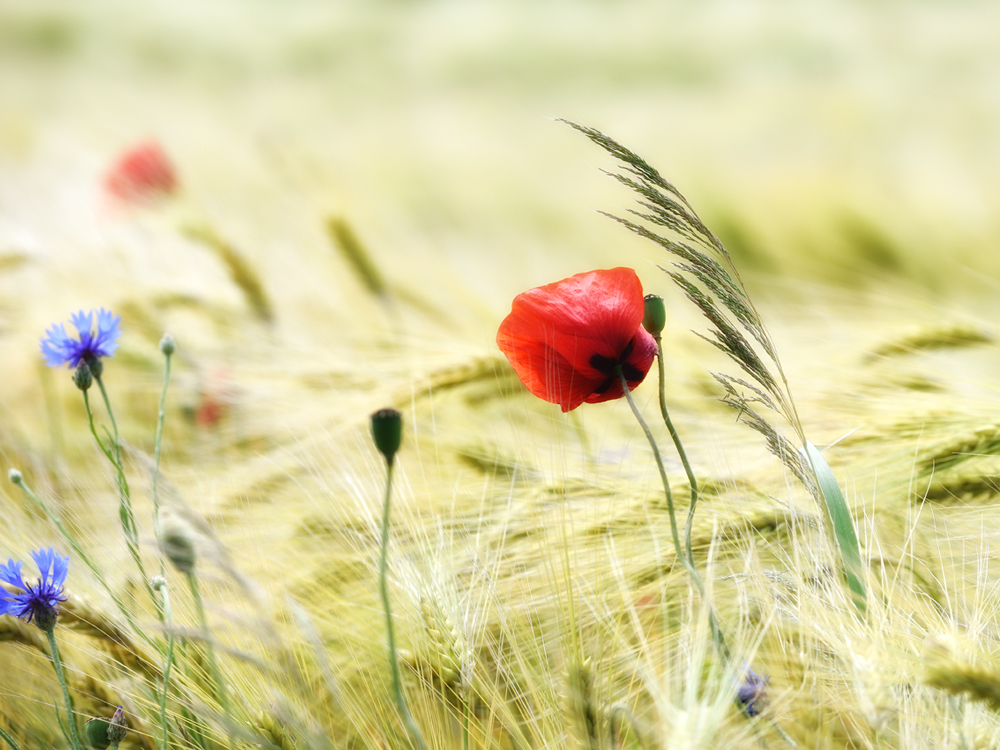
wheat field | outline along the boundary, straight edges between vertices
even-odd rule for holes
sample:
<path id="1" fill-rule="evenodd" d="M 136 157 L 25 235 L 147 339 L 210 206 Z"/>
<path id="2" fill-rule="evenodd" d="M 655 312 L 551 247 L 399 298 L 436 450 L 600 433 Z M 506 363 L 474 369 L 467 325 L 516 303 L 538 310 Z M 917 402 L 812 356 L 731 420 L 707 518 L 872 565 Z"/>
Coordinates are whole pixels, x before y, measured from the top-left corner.
<path id="1" fill-rule="evenodd" d="M 1000 437 L 996 303 L 1000 271 L 1000 72 L 994 3 L 565 2 L 312 2 L 6 2 L 0 4 L 0 458 L 25 481 L 0 488 L 0 563 L 49 546 L 72 558 L 56 634 L 78 723 L 125 708 L 128 748 L 416 748 L 394 702 L 378 573 L 385 464 L 370 440 L 369 414 L 387 406 L 402 412 L 405 433 L 395 470 L 388 577 L 404 693 L 428 748 L 872 748 L 982 750 L 1000 747 L 998 576 Z M 701 597 L 675 555 L 658 467 L 624 400 L 585 405 L 567 414 L 527 393 L 495 344 L 497 328 L 517 293 L 585 270 L 629 266 L 666 302 L 666 398 L 702 491 L 691 537 L 707 595 Z M 615 161 L 559 118 L 595 127 L 637 152 L 677 186 L 727 247 L 775 343 L 805 434 L 822 450 L 846 497 L 859 538 L 869 601 L 864 615 L 852 603 L 821 506 L 728 405 L 713 371 L 740 373 L 704 338 L 708 324 L 663 271 L 672 257 L 598 212 L 626 216 L 636 197 L 605 174 Z M 135 515 L 140 573 L 119 520 L 118 474 L 96 444 L 71 370 L 46 367 L 38 348 L 46 329 L 77 311 L 105 307 L 121 317 L 120 349 L 103 362 Z M 66 715 L 44 632 L 10 615 L 0 619 L 0 747 L 67 748 Z M 139 205 L 112 199 L 107 170 L 130 146 L 159 142 L 177 174 L 176 190 Z M 207 626 L 202 628 L 194 590 L 162 554 L 153 496 L 162 518 L 191 534 Z M 653 373 L 634 395 L 664 454 L 680 516 L 686 512 L 688 481 L 659 416 Z M 734 700 L 747 666 L 768 679 L 759 715 L 750 718 Z M 167 386 L 159 473 L 154 466 L 166 331 L 177 341 Z M 733 656 L 715 654 L 706 600 L 714 607 Z M 173 617 L 166 622 L 149 576 L 165 576 Z M 175 651 L 165 709 L 159 703 L 168 639 Z M 91 392 L 97 435 L 112 426 L 102 400 Z"/>

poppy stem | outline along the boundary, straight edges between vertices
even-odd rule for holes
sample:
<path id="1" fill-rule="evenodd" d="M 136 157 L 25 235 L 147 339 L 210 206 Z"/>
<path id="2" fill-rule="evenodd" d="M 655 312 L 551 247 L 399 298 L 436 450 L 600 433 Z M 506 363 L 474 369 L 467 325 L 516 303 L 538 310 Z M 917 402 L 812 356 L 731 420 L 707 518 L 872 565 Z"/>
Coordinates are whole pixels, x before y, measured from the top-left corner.
<path id="1" fill-rule="evenodd" d="M 615 366 L 615 373 L 618 377 L 625 396 L 633 413 L 644 433 L 653 452 L 663 485 L 667 502 L 676 557 L 682 561 L 708 611 L 709 624 L 717 651 L 724 662 L 729 660 L 730 654 L 711 604 L 706 598 L 704 585 L 692 559 L 685 554 L 681 546 L 671 490 L 659 448 L 646 422 L 642 416 L 632 396 L 626 379 L 620 366 Z"/>
<path id="2" fill-rule="evenodd" d="M 381 532 L 381 549 L 379 571 L 380 592 L 385 613 L 388 645 L 394 695 L 397 707 L 406 728 L 417 750 L 428 750 L 425 741 L 408 707 L 403 691 L 395 640 L 393 621 L 391 613 L 387 577 L 387 553 L 389 534 L 389 525 L 393 464 L 391 456 L 387 456 L 387 471 L 383 518 Z"/>
<path id="3" fill-rule="evenodd" d="M 653 336 L 657 346 L 657 353 L 659 380 L 659 403 L 662 416 L 686 473 L 690 488 L 690 499 L 684 535 L 685 551 L 690 562 L 694 567 L 694 561 L 691 536 L 694 516 L 699 496 L 697 482 L 683 445 L 670 417 L 666 406 L 664 364 L 662 341 L 662 337 L 657 334 Z"/>

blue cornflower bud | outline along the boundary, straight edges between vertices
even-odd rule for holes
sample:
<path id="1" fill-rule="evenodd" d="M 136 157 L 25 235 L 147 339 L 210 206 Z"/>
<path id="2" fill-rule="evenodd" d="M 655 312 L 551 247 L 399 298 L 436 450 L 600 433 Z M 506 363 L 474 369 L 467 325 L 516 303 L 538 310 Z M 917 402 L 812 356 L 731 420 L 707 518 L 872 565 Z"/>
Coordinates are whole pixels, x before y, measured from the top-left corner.
<path id="1" fill-rule="evenodd" d="M 159 346 L 162 354 L 169 356 L 173 355 L 176 350 L 176 343 L 171 334 L 165 333 L 161 339 Z"/>
<path id="2" fill-rule="evenodd" d="M 81 361 L 74 372 L 73 381 L 77 388 L 82 391 L 86 391 L 92 386 L 93 380 L 93 373 L 86 361 Z"/>
<path id="3" fill-rule="evenodd" d="M 118 743 L 124 740 L 127 733 L 127 727 L 122 706 L 118 706 L 112 718 L 107 730 L 107 739 L 117 747 Z"/>
<path id="4" fill-rule="evenodd" d="M 756 674 L 753 670 L 747 667 L 745 676 L 737 689 L 737 701 L 742 707 L 746 714 L 751 717 L 758 715 L 766 706 L 767 701 L 766 686 L 769 681 L 769 677 Z"/>

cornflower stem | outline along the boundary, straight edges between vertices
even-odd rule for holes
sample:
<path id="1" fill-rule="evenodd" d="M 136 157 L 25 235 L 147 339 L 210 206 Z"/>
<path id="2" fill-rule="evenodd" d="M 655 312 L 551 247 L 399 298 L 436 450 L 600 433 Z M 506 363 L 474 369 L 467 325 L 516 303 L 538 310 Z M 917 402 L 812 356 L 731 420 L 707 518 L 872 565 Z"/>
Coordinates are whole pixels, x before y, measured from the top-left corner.
<path id="1" fill-rule="evenodd" d="M 386 627 L 394 696 L 398 710 L 415 746 L 420 750 L 427 750 L 427 746 L 417 725 L 411 714 L 404 695 L 396 648 L 387 579 L 387 556 L 389 532 L 390 505 L 393 470 L 393 462 L 390 458 L 387 462 L 387 473 L 383 515 L 381 530 L 381 546 L 379 570 L 380 592 L 386 619 Z"/>
<path id="2" fill-rule="evenodd" d="M 697 590 L 708 612 L 709 623 L 716 648 L 723 661 L 728 661 L 730 657 L 729 650 L 717 621 L 714 609 L 706 597 L 703 583 L 692 559 L 687 556 L 681 546 L 672 495 L 669 482 L 658 446 L 648 426 L 634 400 L 620 366 L 616 366 L 615 371 L 619 378 L 626 399 L 635 417 L 643 431 L 653 452 L 664 489 L 671 526 L 671 532 L 677 558 L 681 560 Z"/>
<path id="3" fill-rule="evenodd" d="M 72 701 L 64 673 L 54 633 L 54 626 L 45 629 L 49 644 L 52 662 L 62 689 L 68 717 L 70 739 L 74 750 L 81 750 Z"/>
<path id="4" fill-rule="evenodd" d="M 203 603 L 196 575 L 194 572 L 188 572 L 187 577 L 192 596 L 195 603 L 200 626 L 205 643 L 209 662 L 209 666 L 216 689 L 216 697 L 223 710 L 226 719 L 227 725 L 232 723 L 227 691 L 216 661 Z M 229 747 L 233 747 L 232 734 L 228 725 L 226 731 Z"/>
<path id="5" fill-rule="evenodd" d="M 129 486 L 124 471 L 121 455 L 121 444 L 117 424 L 102 377 L 96 376 L 94 379 L 98 385 L 110 420 L 112 425 L 115 456 L 114 464 L 118 471 L 118 481 L 124 499 L 128 500 L 129 510 L 131 514 L 131 502 Z"/>
<path id="6" fill-rule="evenodd" d="M 685 528 L 684 541 L 686 554 L 693 567 L 694 561 L 691 536 L 694 516 L 699 496 L 697 482 L 679 435 L 670 417 L 666 406 L 664 364 L 662 337 L 658 334 L 653 336 L 656 343 L 658 352 L 659 396 L 659 403 L 662 416 L 683 466 L 690 486 L 690 501 Z"/>
<path id="7" fill-rule="evenodd" d="M 174 643 L 172 616 L 168 587 L 165 581 L 159 587 L 163 603 L 162 608 L 165 624 L 167 628 L 168 646 L 163 669 L 162 687 L 159 698 L 159 703 L 162 732 L 162 743 L 161 750 L 168 750 L 169 744 L 169 727 L 167 717 L 167 702 L 169 691 L 170 675 L 173 663 Z"/>
<path id="8" fill-rule="evenodd" d="M 158 485 L 163 428 L 165 421 L 165 406 L 171 367 L 171 354 L 165 354 L 164 379 L 159 405 L 157 424 L 155 437 L 154 458 L 154 472 L 152 478 L 152 492 L 154 515 L 154 523 L 158 521 L 159 512 Z"/>
<path id="9" fill-rule="evenodd" d="M 119 515 L 129 551 L 139 571 L 141 579 L 149 586 L 138 546 L 138 535 L 131 502 L 130 492 L 122 465 L 117 427 L 103 381 L 95 376 L 94 380 L 98 383 L 114 429 L 114 452 L 101 440 L 96 430 L 88 392 L 82 390 L 90 430 L 99 447 L 117 471 L 117 483 L 120 503 Z"/>
<path id="10" fill-rule="evenodd" d="M 170 375 L 171 355 L 165 352 L 165 365 L 163 386 L 160 397 L 154 447 L 154 468 L 152 474 L 152 490 L 154 533 L 159 541 L 159 512 L 158 481 L 160 473 L 160 461 L 163 429 L 165 421 L 165 405 Z M 164 606 L 169 606 L 169 600 L 165 596 L 162 604 L 155 597 L 157 615 L 161 623 L 165 621 Z M 160 565 L 160 577 L 164 576 L 164 564 L 161 556 Z M 166 588 L 163 592 L 166 596 Z"/>

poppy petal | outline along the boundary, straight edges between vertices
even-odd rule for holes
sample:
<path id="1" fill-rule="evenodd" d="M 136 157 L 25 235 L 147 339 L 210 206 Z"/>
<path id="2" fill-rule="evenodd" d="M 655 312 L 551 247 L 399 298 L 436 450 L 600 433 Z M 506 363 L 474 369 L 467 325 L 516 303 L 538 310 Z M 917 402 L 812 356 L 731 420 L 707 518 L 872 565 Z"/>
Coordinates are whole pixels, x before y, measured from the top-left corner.
<path id="1" fill-rule="evenodd" d="M 513 300 L 511 312 L 500 326 L 496 341 L 530 392 L 546 401 L 560 404 L 563 411 L 569 411 L 584 402 L 595 403 L 623 396 L 618 379 L 609 382 L 609 368 L 626 356 L 622 364 L 632 366 L 625 372 L 631 386 L 639 384 L 648 370 L 656 351 L 655 341 L 640 326 L 645 311 L 641 283 L 632 268 L 615 268 L 584 273 L 524 292 Z M 642 373 L 638 380 L 632 380 L 635 373 Z"/>
<path id="2" fill-rule="evenodd" d="M 564 412 L 574 409 L 584 402 L 604 379 L 604 375 L 594 376 L 579 372 L 546 339 L 530 337 L 523 321 L 511 315 L 501 325 L 497 338 L 498 346 L 508 359 L 524 385 L 532 394 L 546 401 L 559 404 Z"/>

